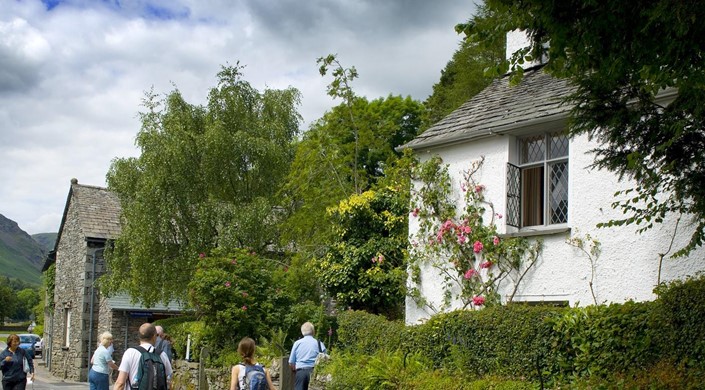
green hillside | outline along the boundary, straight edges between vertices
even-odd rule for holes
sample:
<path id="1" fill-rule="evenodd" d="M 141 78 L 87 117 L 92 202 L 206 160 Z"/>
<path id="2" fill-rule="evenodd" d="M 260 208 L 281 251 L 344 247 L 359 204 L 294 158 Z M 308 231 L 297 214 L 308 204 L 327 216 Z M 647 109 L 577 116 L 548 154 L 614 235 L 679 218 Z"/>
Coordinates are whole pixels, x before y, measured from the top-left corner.
<path id="1" fill-rule="evenodd" d="M 54 249 L 55 242 L 59 233 L 39 233 L 31 235 L 34 240 L 40 244 L 41 248 L 45 253 L 49 253 L 50 251 Z"/>
<path id="2" fill-rule="evenodd" d="M 41 268 L 44 262 L 46 256 L 40 244 L 18 226 L 17 223 L 7 218 L 0 214 L 0 274 L 11 278 L 15 278 L 37 286 L 40 284 Z"/>

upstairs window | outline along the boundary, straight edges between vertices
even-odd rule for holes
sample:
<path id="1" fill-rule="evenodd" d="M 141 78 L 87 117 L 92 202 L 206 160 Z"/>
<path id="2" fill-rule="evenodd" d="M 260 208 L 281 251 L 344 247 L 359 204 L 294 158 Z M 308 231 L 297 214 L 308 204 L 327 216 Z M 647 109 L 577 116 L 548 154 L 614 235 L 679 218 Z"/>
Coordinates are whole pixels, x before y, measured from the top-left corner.
<path id="1" fill-rule="evenodd" d="M 567 134 L 561 132 L 518 138 L 519 165 L 508 163 L 507 174 L 507 225 L 521 227 L 541 226 L 567 223 L 568 211 L 568 148 L 569 144 Z"/>

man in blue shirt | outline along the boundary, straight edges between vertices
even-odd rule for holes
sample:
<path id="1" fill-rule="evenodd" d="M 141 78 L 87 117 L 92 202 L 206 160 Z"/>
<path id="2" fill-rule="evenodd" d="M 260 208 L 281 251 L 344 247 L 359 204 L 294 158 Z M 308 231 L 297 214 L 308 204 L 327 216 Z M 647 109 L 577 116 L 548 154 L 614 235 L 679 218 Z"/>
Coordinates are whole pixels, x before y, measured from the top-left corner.
<path id="1" fill-rule="evenodd" d="M 296 341 L 293 346 L 291 354 L 289 358 L 289 364 L 292 370 L 295 370 L 295 390 L 308 390 L 311 374 L 315 365 L 315 362 L 319 352 L 327 352 L 323 343 L 313 337 L 314 331 L 313 323 L 307 322 L 301 326 L 301 332 L 304 337 Z"/>

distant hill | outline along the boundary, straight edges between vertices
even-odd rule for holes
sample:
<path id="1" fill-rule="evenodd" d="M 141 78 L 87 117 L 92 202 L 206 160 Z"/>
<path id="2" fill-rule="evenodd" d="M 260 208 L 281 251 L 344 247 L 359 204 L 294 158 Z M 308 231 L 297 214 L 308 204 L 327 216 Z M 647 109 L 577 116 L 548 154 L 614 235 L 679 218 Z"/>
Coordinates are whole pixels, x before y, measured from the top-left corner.
<path id="1" fill-rule="evenodd" d="M 48 253 L 54 249 L 55 244 L 58 234 L 59 233 L 39 233 L 31 235 L 31 236 L 35 241 L 39 243 L 44 253 Z"/>
<path id="2" fill-rule="evenodd" d="M 36 241 L 27 233 L 20 228 L 16 222 L 11 220 L 0 214 L 0 275 L 4 275 L 9 277 L 18 279 L 37 286 L 40 284 L 40 271 L 46 257 L 46 253 L 43 249 L 41 244 Z"/>

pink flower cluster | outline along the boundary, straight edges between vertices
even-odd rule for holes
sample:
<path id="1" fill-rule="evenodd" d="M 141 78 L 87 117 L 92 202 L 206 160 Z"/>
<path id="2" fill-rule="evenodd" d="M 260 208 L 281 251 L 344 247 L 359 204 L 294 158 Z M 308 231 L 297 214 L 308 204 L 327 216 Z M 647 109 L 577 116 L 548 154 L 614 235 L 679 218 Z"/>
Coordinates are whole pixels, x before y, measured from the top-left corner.
<path id="1" fill-rule="evenodd" d="M 412 210 L 412 214 L 414 217 L 418 217 L 420 211 L 419 208 L 415 208 Z"/>
<path id="2" fill-rule="evenodd" d="M 480 268 L 485 269 L 491 268 L 490 267 L 494 264 L 490 261 L 487 261 L 480 264 Z"/>
<path id="3" fill-rule="evenodd" d="M 473 249 L 474 253 L 481 253 L 484 248 L 483 244 L 479 241 L 475 241 L 473 245 Z"/>
<path id="4" fill-rule="evenodd" d="M 486 188 L 485 185 L 480 184 L 475 186 L 475 192 L 478 194 L 482 193 Z"/>
<path id="5" fill-rule="evenodd" d="M 472 299 L 473 304 L 476 306 L 480 306 L 484 305 L 485 301 L 485 298 L 481 296 L 474 296 Z"/>
<path id="6" fill-rule="evenodd" d="M 471 268 L 469 269 L 468 269 L 464 275 L 465 280 L 470 279 L 474 276 L 477 275 L 477 271 L 475 269 Z"/>
<path id="7" fill-rule="evenodd" d="M 377 255 L 379 256 L 373 256 L 371 260 L 373 263 L 377 263 L 381 265 L 383 262 L 385 258 L 384 257 L 382 254 Z"/>
<path id="8" fill-rule="evenodd" d="M 499 237 L 498 236 L 494 236 L 493 239 L 493 244 L 496 245 L 494 246 L 499 245 L 500 241 Z"/>
<path id="9" fill-rule="evenodd" d="M 464 220 L 461 224 L 455 224 L 452 220 L 448 219 L 441 226 L 439 230 L 436 235 L 436 239 L 439 243 L 443 241 L 443 237 L 448 233 L 454 232 L 456 236 L 457 240 L 459 244 L 464 244 L 468 239 L 467 235 L 472 234 L 472 228 L 468 225 L 468 221 Z"/>

